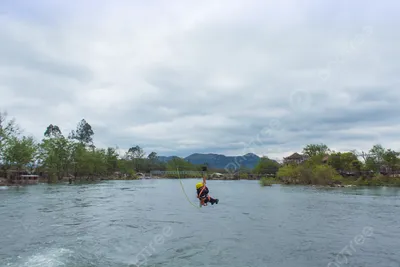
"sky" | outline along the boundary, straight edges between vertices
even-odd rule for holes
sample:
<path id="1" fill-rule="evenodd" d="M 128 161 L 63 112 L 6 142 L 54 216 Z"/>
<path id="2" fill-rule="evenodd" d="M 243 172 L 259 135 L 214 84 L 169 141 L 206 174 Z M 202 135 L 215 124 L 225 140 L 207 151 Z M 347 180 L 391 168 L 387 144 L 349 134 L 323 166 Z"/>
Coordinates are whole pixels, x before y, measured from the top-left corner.
<path id="1" fill-rule="evenodd" d="M 0 109 L 16 120 L 26 135 L 33 135 L 39 142 L 48 124 L 58 125 L 65 135 L 74 130 L 81 119 L 85 119 L 95 131 L 94 140 L 97 147 L 118 147 L 121 152 L 139 144 L 147 153 L 154 151 L 161 155 L 187 156 L 193 153 L 215 153 L 235 156 L 251 153 L 276 159 L 301 151 L 307 144 L 324 143 L 334 151 L 368 150 L 375 144 L 381 144 L 385 147 L 400 150 L 399 85 L 400 20 L 398 14 L 400 1 L 291 0 L 273 1 L 251 0 L 214 0 L 192 1 L 183 0 L 105 1 L 1 0 L 0 5 Z"/>

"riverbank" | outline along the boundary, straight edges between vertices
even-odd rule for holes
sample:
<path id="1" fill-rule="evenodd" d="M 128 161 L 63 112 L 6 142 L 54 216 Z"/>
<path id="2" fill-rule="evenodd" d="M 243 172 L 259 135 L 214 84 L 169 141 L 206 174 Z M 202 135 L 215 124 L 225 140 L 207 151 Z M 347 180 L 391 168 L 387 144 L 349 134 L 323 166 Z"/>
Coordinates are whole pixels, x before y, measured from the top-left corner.
<path id="1" fill-rule="evenodd" d="M 274 178 L 264 177 L 260 179 L 260 186 L 270 186 L 273 184 L 296 185 L 302 185 L 332 187 L 344 187 L 365 186 L 378 187 L 382 186 L 389 187 L 400 187 L 400 177 L 393 177 L 381 175 L 377 175 L 372 177 L 357 177 L 349 178 L 336 176 L 332 179 L 328 179 L 314 180 L 314 183 L 304 177 L 291 178 L 287 177 L 281 178 Z"/>
<path id="2" fill-rule="evenodd" d="M 208 177 L 207 180 L 237 181 L 238 180 L 258 180 L 261 186 L 270 186 L 274 184 L 290 185 L 336 187 L 342 187 L 365 186 L 378 187 L 382 186 L 389 187 L 400 187 L 400 177 L 391 177 L 382 175 L 378 175 L 371 177 L 356 177 L 348 178 L 340 176 L 335 176 L 328 179 L 326 177 L 310 179 L 304 176 L 292 177 L 260 177 L 255 175 L 251 177 L 246 175 L 234 176 L 229 174 L 216 177 Z M 81 177 L 74 178 L 70 177 L 65 177 L 61 180 L 56 179 L 50 180 L 44 177 L 41 177 L 38 182 L 43 183 L 55 184 L 62 183 L 67 183 L 74 184 L 72 183 L 93 182 L 119 180 L 121 181 L 149 179 L 149 180 L 154 179 L 168 180 L 175 179 L 201 179 L 201 177 L 179 177 L 151 176 L 148 174 L 141 176 L 135 176 L 131 177 L 117 176 Z M 0 178 L 0 186 L 16 186 L 20 184 L 9 183 L 5 178 Z"/>
<path id="3" fill-rule="evenodd" d="M 107 180 L 136 180 L 141 179 L 141 178 L 137 176 L 131 177 L 107 176 L 89 177 L 85 176 L 83 177 L 65 177 L 60 180 L 59 180 L 55 177 L 51 178 L 45 177 L 40 177 L 37 181 L 37 183 L 25 183 L 12 182 L 4 178 L 0 178 L 0 186 L 17 186 L 34 185 L 43 183 L 48 184 L 76 183 L 89 182 L 95 182 Z"/>

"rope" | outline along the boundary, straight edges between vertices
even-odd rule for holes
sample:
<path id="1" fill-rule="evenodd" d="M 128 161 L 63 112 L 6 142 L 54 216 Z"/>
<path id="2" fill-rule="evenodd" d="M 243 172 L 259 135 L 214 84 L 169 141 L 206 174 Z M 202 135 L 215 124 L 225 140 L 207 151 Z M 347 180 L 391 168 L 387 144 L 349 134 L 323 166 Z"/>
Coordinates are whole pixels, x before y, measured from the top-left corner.
<path id="1" fill-rule="evenodd" d="M 177 167 L 178 176 L 182 189 L 182 190 L 184 193 L 186 197 L 186 198 L 190 204 L 199 209 L 202 208 L 196 205 L 192 202 L 190 200 L 185 191 L 182 181 L 181 181 L 179 169 Z"/>

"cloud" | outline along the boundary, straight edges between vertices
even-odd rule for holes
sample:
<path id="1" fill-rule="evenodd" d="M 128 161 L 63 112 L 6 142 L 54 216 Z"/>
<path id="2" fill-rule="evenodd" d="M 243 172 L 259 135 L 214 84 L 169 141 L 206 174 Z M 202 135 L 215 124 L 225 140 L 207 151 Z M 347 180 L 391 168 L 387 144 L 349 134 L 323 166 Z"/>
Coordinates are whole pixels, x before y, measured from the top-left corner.
<path id="1" fill-rule="evenodd" d="M 394 1 L 319 2 L 286 0 L 278 2 L 254 1 L 211 1 L 191 2 L 181 0 L 167 1 L 91 1 L 56 2 L 47 0 L 35 0 L 27 5 L 26 1 L 5 1 L 0 4 L 0 108 L 9 112 L 27 132 L 40 140 L 46 127 L 51 123 L 59 125 L 66 135 L 83 117 L 93 126 L 98 146 L 118 146 L 122 151 L 138 144 L 148 152 L 155 150 L 160 154 L 185 156 L 195 152 L 210 152 L 236 155 L 251 152 L 276 158 L 301 150 L 306 144 L 323 142 L 337 150 L 368 149 L 377 142 L 394 149 L 399 149 L 396 137 L 400 134 L 397 104 L 400 98 L 398 74 L 400 68 L 396 55 L 400 46 L 399 21 L 396 11 L 400 6 Z"/>

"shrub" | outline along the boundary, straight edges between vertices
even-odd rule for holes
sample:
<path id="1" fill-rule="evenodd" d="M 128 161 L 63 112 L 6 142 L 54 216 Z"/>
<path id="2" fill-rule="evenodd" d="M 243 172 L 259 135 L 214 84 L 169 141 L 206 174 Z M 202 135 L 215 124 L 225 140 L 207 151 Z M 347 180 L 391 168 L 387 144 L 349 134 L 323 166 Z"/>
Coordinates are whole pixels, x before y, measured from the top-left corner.
<path id="1" fill-rule="evenodd" d="M 240 173 L 239 175 L 239 179 L 248 179 L 248 174 L 246 173 Z"/>
<path id="2" fill-rule="evenodd" d="M 300 165 L 296 168 L 297 170 L 297 181 L 295 182 L 302 184 L 312 184 L 315 179 L 314 180 L 314 176 L 312 168 L 310 168 L 304 165 Z"/>
<path id="3" fill-rule="evenodd" d="M 334 168 L 328 165 L 318 165 L 302 164 L 300 165 L 286 165 L 278 170 L 277 177 L 286 183 L 303 184 L 310 184 L 325 185 L 335 183 L 341 183 L 342 178 L 337 172 Z"/>
<path id="4" fill-rule="evenodd" d="M 297 166 L 293 165 L 289 164 L 291 165 L 286 165 L 280 168 L 277 173 L 277 178 L 278 178 L 284 182 L 289 183 L 293 182 L 297 179 L 299 175 Z"/>
<path id="5" fill-rule="evenodd" d="M 328 165 L 318 165 L 314 167 L 313 171 L 312 180 L 312 184 L 326 185 L 335 182 L 339 182 L 341 181 L 341 177 L 334 168 Z"/>
<path id="6" fill-rule="evenodd" d="M 272 184 L 276 184 L 279 183 L 276 179 L 269 177 L 262 177 L 260 180 L 260 185 L 263 186 L 272 186 Z"/>
<path id="7" fill-rule="evenodd" d="M 364 186 L 400 186 L 400 178 L 398 177 L 392 177 L 379 174 L 371 178 L 366 178 L 362 177 L 357 180 L 356 183 L 357 185 Z"/>

